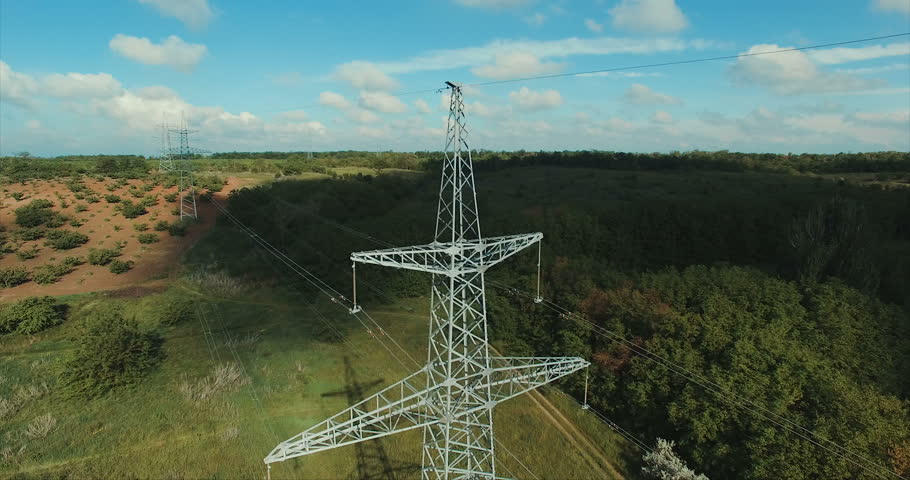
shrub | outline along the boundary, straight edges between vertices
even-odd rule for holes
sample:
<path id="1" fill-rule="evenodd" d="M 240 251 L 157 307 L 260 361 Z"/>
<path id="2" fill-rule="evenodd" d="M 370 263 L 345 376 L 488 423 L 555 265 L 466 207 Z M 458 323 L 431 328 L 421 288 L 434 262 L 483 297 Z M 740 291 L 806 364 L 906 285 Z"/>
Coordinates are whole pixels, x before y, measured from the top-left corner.
<path id="1" fill-rule="evenodd" d="M 27 241 L 36 240 L 42 238 L 45 234 L 45 229 L 41 227 L 28 227 L 26 228 L 21 228 L 15 232 L 16 237 L 23 241 Z"/>
<path id="2" fill-rule="evenodd" d="M 134 265 L 134 262 L 130 261 L 125 262 L 120 260 L 115 259 L 110 262 L 109 266 L 109 270 L 113 273 L 118 275 L 126 272 L 132 269 Z"/>
<path id="3" fill-rule="evenodd" d="M 27 250 L 22 249 L 16 252 L 16 256 L 20 261 L 24 261 L 30 259 L 36 258 L 41 250 L 36 246 L 32 246 L 32 248 Z"/>
<path id="4" fill-rule="evenodd" d="M 151 369 L 161 361 L 160 338 L 152 333 L 141 332 L 134 319 L 124 319 L 119 312 L 112 310 L 105 310 L 96 313 L 89 318 L 79 335 L 75 335 L 76 347 L 64 362 L 61 372 L 61 380 L 68 394 L 75 397 L 92 398 L 100 396 L 117 387 L 137 383 Z"/>
<path id="5" fill-rule="evenodd" d="M 164 231 L 168 230 L 170 224 L 166 221 L 162 220 L 163 221 L 159 221 L 155 224 L 154 229 L 156 231 Z"/>
<path id="6" fill-rule="evenodd" d="M 166 202 L 172 203 L 176 202 L 177 198 L 177 193 L 176 192 L 174 193 L 164 194 L 164 198 Z"/>
<path id="7" fill-rule="evenodd" d="M 74 208 L 75 212 L 80 213 L 88 210 L 88 206 L 85 204 L 79 203 L 74 206 Z"/>
<path id="8" fill-rule="evenodd" d="M 73 231 L 63 230 L 52 230 L 47 233 L 45 245 L 47 245 L 56 250 L 67 250 L 75 248 L 88 242 L 88 237 L 81 233 Z"/>
<path id="9" fill-rule="evenodd" d="M 125 201 L 118 207 L 125 218 L 133 219 L 148 212 L 142 204 L 135 204 L 130 201 Z"/>
<path id="10" fill-rule="evenodd" d="M 148 195 L 144 197 L 143 197 L 141 201 L 139 203 L 142 205 L 146 207 L 150 207 L 158 204 L 158 200 L 157 196 L 153 195 Z"/>
<path id="11" fill-rule="evenodd" d="M 122 200 L 121 199 L 120 197 L 116 195 L 111 194 L 109 195 L 105 195 L 104 197 L 107 203 L 113 204 L 114 203 L 118 203 Z"/>
<path id="12" fill-rule="evenodd" d="M 149 227 L 147 223 L 137 223 L 133 224 L 134 231 L 142 232 L 147 231 Z"/>
<path id="13" fill-rule="evenodd" d="M 63 276 L 71 272 L 72 268 L 65 264 L 61 263 L 56 265 L 52 264 L 48 264 L 37 267 L 31 272 L 31 277 L 34 282 L 43 285 L 53 284 Z"/>
<path id="14" fill-rule="evenodd" d="M 85 198 L 86 201 L 91 204 L 97 203 L 101 202 L 100 201 L 97 195 L 91 194 L 92 195 L 87 195 Z"/>
<path id="15" fill-rule="evenodd" d="M 157 234 L 151 233 L 145 233 L 137 235 L 137 240 L 142 244 L 150 244 L 158 242 L 159 238 Z"/>
<path id="16" fill-rule="evenodd" d="M 90 264 L 95 265 L 106 265 L 108 264 L 117 257 L 121 255 L 121 248 L 111 248 L 109 249 L 90 249 L 87 257 Z"/>
<path id="17" fill-rule="evenodd" d="M 49 201 L 41 199 L 31 201 L 28 205 L 17 208 L 14 212 L 16 216 L 16 223 L 23 227 L 35 227 L 46 224 L 55 216 L 53 211 L 49 209 L 53 204 Z"/>
<path id="18" fill-rule="evenodd" d="M 82 257 L 70 256 L 63 259 L 62 264 L 67 266 L 71 268 L 77 266 L 81 265 L 85 263 L 85 259 Z"/>
<path id="19" fill-rule="evenodd" d="M 55 304 L 51 297 L 29 297 L 19 301 L 0 311 L 0 333 L 16 332 L 20 334 L 28 335 L 36 333 L 63 322 L 64 318 L 64 310 Z"/>
<path id="20" fill-rule="evenodd" d="M 159 312 L 159 323 L 163 326 L 172 326 L 193 319 L 194 315 L 193 304 L 191 300 L 186 298 L 173 298 L 164 303 Z"/>
<path id="21" fill-rule="evenodd" d="M 168 227 L 168 233 L 172 236 L 185 236 L 187 228 L 185 224 L 181 222 L 175 222 Z"/>
<path id="22" fill-rule="evenodd" d="M 0 287 L 6 288 L 10 288 L 28 281 L 29 279 L 29 273 L 25 268 L 19 267 L 12 267 L 10 268 L 4 268 L 0 269 Z"/>
<path id="23" fill-rule="evenodd" d="M 12 197 L 12 198 L 18 201 L 22 200 L 24 197 L 24 193 L 22 192 L 14 192 L 9 195 Z"/>

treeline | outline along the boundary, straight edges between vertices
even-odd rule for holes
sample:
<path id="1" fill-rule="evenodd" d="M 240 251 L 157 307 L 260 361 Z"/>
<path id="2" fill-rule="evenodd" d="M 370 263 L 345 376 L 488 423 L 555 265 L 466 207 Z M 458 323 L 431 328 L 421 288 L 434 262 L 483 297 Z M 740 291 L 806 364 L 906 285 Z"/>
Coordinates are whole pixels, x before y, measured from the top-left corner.
<path id="1" fill-rule="evenodd" d="M 712 478 L 851 479 L 878 478 L 874 474 L 755 414 L 777 415 L 872 460 L 877 466 L 905 475 L 910 451 L 910 386 L 905 379 L 910 360 L 910 192 L 903 189 L 887 191 L 794 176 L 695 172 L 651 173 L 531 168 L 479 176 L 481 214 L 486 236 L 535 230 L 544 232 L 544 297 L 573 310 L 591 325 L 553 311 L 494 285 L 505 284 L 528 290 L 534 283 L 534 261 L 520 255 L 489 272 L 487 295 L 491 339 L 510 355 L 580 355 L 592 360 L 589 402 L 642 439 L 673 438 L 692 465 Z M 332 224 L 344 225 L 397 245 L 428 242 L 436 207 L 437 178 L 409 180 L 391 176 L 363 177 L 338 181 L 279 182 L 231 194 L 229 209 L 255 231 L 334 286 L 350 285 L 349 252 L 378 248 L 377 244 Z M 275 278 L 283 270 L 265 255 L 249 255 L 250 239 L 224 224 L 225 229 L 207 240 L 211 244 L 190 254 L 189 260 L 225 265 L 231 273 L 284 284 L 295 277 Z M 420 274 L 367 266 L 358 269 L 359 295 L 366 304 L 428 294 L 428 277 Z M 754 403 L 746 407 L 733 405 L 730 397 L 702 387 L 641 352 L 645 350 Z M 581 396 L 583 377 L 568 379 L 563 388 Z"/>
<path id="2" fill-rule="evenodd" d="M 493 171 L 512 167 L 547 166 L 643 171 L 686 171 L 690 170 L 735 172 L 750 171 L 793 174 L 818 173 L 910 172 L 910 153 L 892 151 L 880 152 L 824 154 L 778 154 L 719 151 L 714 152 L 698 151 L 662 153 L 638 153 L 599 151 L 528 152 L 524 151 L 504 152 L 479 150 L 472 153 L 476 171 Z M 335 152 L 222 152 L 207 156 L 193 155 L 196 170 L 224 172 L 270 173 L 284 175 L 295 175 L 306 172 L 332 174 L 332 169 L 342 167 L 358 167 L 372 169 L 379 174 L 385 169 L 424 171 L 438 171 L 444 156 L 443 152 L 384 152 L 339 151 Z M 0 175 L 16 181 L 32 178 L 49 178 L 89 173 L 135 178 L 156 167 L 157 158 L 132 155 L 84 155 L 47 158 L 25 157 L 0 157 Z M 909 183 L 910 176 L 904 176 Z"/>

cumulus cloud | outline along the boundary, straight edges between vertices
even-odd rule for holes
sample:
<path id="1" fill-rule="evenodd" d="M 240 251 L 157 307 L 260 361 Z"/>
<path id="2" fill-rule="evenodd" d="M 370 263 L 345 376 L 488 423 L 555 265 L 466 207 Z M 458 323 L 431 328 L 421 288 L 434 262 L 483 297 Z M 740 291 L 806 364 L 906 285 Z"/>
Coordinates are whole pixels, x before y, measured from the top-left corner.
<path id="1" fill-rule="evenodd" d="M 387 113 L 399 113 L 407 111 L 407 106 L 401 100 L 396 97 L 384 92 L 378 92 L 362 91 L 358 102 L 361 107 L 372 110 Z"/>
<path id="2" fill-rule="evenodd" d="M 367 90 L 388 91 L 398 87 L 398 82 L 386 74 L 373 63 L 361 61 L 353 61 L 336 67 L 333 77 L 346 82 L 355 88 Z"/>
<path id="3" fill-rule="evenodd" d="M 91 74 L 72 73 L 64 74 L 53 73 L 43 78 L 43 91 L 48 95 L 56 97 L 108 97 L 120 94 L 123 89 L 119 81 L 107 73 Z"/>
<path id="4" fill-rule="evenodd" d="M 680 8 L 676 5 L 675 0 L 623 0 L 609 11 L 613 25 L 617 28 L 641 32 L 656 33 L 675 33 L 687 27 L 688 21 Z"/>
<path id="5" fill-rule="evenodd" d="M 5 101 L 24 108 L 32 108 L 34 105 L 33 97 L 38 90 L 38 82 L 32 77 L 26 74 L 14 71 L 8 64 L 0 60 L 0 100 Z"/>
<path id="6" fill-rule="evenodd" d="M 525 6 L 533 2 L 535 0 L 455 0 L 455 3 L 465 7 L 492 9 L 505 9 Z"/>
<path id="7" fill-rule="evenodd" d="M 207 52 L 207 46 L 200 44 L 193 44 L 187 43 L 175 35 L 170 36 L 158 45 L 144 37 L 135 37 L 122 34 L 116 34 L 109 43 L 109 47 L 115 52 L 129 59 L 148 65 L 165 65 L 184 72 L 191 72 Z"/>
<path id="8" fill-rule="evenodd" d="M 196 29 L 205 27 L 213 17 L 214 13 L 212 9 L 208 4 L 207 0 L 139 0 L 140 3 L 152 6 L 164 15 L 176 18 L 185 24 Z"/>
<path id="9" fill-rule="evenodd" d="M 624 94 L 622 98 L 625 102 L 636 105 L 676 104 L 682 103 L 681 99 L 663 93 L 657 92 L 642 84 L 633 84 Z"/>
<path id="10" fill-rule="evenodd" d="M 689 49 L 703 50 L 714 46 L 714 42 L 703 40 L 686 40 L 667 38 L 615 38 L 607 37 L 585 38 L 570 37 L 565 39 L 537 41 L 531 40 L 497 40 L 481 46 L 439 50 L 434 50 L 400 61 L 376 63 L 377 67 L 389 74 L 399 74 L 426 71 L 446 70 L 483 65 L 493 62 L 498 56 L 507 56 L 519 52 L 532 52 L 539 59 L 560 58 L 578 55 L 648 54 L 652 53 L 677 52 Z"/>
<path id="11" fill-rule="evenodd" d="M 512 113 L 512 108 L 508 106 L 487 105 L 476 100 L 475 102 L 465 104 L 466 111 L 471 114 L 487 118 L 508 118 Z"/>
<path id="12" fill-rule="evenodd" d="M 656 110 L 652 116 L 651 121 L 655 123 L 665 124 L 669 124 L 675 122 L 671 114 L 665 111 L 661 110 Z"/>
<path id="13" fill-rule="evenodd" d="M 538 57 L 530 53 L 517 51 L 507 54 L 497 55 L 493 64 L 474 68 L 470 71 L 476 75 L 483 78 L 489 78 L 498 80 L 511 78 L 553 74 L 561 72 L 565 67 L 565 63 L 546 62 L 542 62 Z"/>
<path id="14" fill-rule="evenodd" d="M 812 51 L 806 54 L 815 62 L 822 65 L 837 64 L 896 56 L 910 56 L 910 42 L 903 42 L 884 45 L 875 45 L 863 47 L 841 47 Z"/>
<path id="15" fill-rule="evenodd" d="M 519 108 L 528 111 L 534 111 L 555 108 L 562 105 L 564 101 L 560 93 L 556 90 L 536 91 L 531 90 L 526 87 L 522 87 L 519 91 L 509 93 L 510 100 Z"/>
<path id="16" fill-rule="evenodd" d="M 344 110 L 351 108 L 353 105 L 343 96 L 334 92 L 326 91 L 320 94 L 319 98 L 320 104 L 334 108 Z"/>
<path id="17" fill-rule="evenodd" d="M 865 79 L 850 74 L 824 71 L 818 67 L 811 57 L 801 51 L 792 51 L 770 55 L 741 56 L 731 68 L 730 73 L 735 82 L 741 85 L 755 85 L 764 87 L 778 94 L 787 95 L 806 93 L 860 90 L 883 85 L 883 81 L 876 79 Z M 745 53 L 751 54 L 788 48 L 772 44 L 760 44 L 752 47 Z M 832 56 L 829 60 L 845 57 L 842 53 Z"/>
<path id="18" fill-rule="evenodd" d="M 906 0 L 873 0 L 873 9 L 886 12 L 894 11 L 910 15 L 910 3 Z"/>
<path id="19" fill-rule="evenodd" d="M 427 102 L 422 99 L 419 99 L 414 102 L 415 109 L 416 109 L 418 113 L 430 113 L 431 110 Z"/>
<path id="20" fill-rule="evenodd" d="M 603 25 L 599 23 L 592 19 L 586 19 L 583 24 L 591 31 L 596 33 L 600 33 L 603 29 Z"/>
<path id="21" fill-rule="evenodd" d="M 906 110 L 901 110 L 886 112 L 858 112 L 852 115 L 856 121 L 876 124 L 880 124 L 900 126 L 906 128 L 910 127 L 910 109 L 904 109 Z"/>

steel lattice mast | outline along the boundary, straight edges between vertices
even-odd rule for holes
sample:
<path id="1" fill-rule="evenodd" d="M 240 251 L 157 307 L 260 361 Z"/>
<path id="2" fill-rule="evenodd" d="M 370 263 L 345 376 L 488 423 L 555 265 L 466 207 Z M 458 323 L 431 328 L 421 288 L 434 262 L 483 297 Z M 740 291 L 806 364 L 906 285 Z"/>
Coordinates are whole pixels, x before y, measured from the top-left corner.
<path id="1" fill-rule="evenodd" d="M 174 163 L 172 149 L 170 141 L 170 130 L 166 118 L 162 114 L 161 133 L 161 155 L 159 159 L 159 173 L 166 173 L 176 170 L 176 167 Z"/>
<path id="2" fill-rule="evenodd" d="M 484 275 L 487 269 L 542 239 L 542 233 L 483 238 L 481 234 L 470 150 L 467 144 L 462 90 L 459 85 L 447 82 L 450 93 L 450 107 L 434 242 L 425 245 L 352 253 L 351 261 L 432 273 L 432 284 L 427 364 L 410 376 L 278 445 L 264 460 L 267 464 L 418 428 L 423 428 L 422 478 L 427 479 L 496 479 L 492 409 L 497 404 L 586 367 L 590 364 L 579 357 L 492 357 L 488 341 L 484 286 Z"/>
<path id="3" fill-rule="evenodd" d="M 173 162 L 179 174 L 179 182 L 178 186 L 180 198 L 179 205 L 181 219 L 188 217 L 193 219 L 197 219 L 197 214 L 192 159 L 193 154 L 203 152 L 200 150 L 189 147 L 189 135 L 198 131 L 188 129 L 185 119 L 183 119 L 181 128 L 175 129 L 170 129 L 170 132 L 177 133 L 179 140 L 179 145 L 176 150 L 176 161 Z M 169 135 L 166 143 L 170 144 Z"/>

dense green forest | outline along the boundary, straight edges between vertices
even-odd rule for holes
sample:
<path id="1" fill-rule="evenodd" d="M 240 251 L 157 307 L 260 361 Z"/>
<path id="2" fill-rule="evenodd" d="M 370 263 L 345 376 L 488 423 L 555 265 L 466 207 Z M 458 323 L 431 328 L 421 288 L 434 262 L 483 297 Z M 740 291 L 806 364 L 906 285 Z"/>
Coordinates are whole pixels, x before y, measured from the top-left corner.
<path id="1" fill-rule="evenodd" d="M 652 171 L 528 166 L 486 169 L 479 163 L 478 198 L 485 235 L 544 231 L 544 296 L 582 315 L 589 324 L 555 312 L 497 285 L 531 290 L 535 269 L 531 253 L 517 257 L 489 273 L 488 306 L 494 344 L 513 355 L 582 355 L 593 360 L 590 403 L 644 439 L 676 439 L 679 451 L 710 478 L 852 479 L 877 477 L 868 468 L 884 468 L 904 474 L 910 452 L 910 385 L 906 380 L 910 354 L 910 189 L 860 186 L 847 182 L 795 175 L 680 169 Z M 378 244 L 344 229 L 348 227 L 399 246 L 429 241 L 436 204 L 437 177 L 361 176 L 342 180 L 286 180 L 232 193 L 228 207 L 243 222 L 335 286 L 349 283 L 349 252 L 377 248 Z M 264 282 L 293 283 L 260 254 L 249 255 L 250 240 L 224 221 L 210 245 L 190 252 L 188 263 L 220 264 L 232 274 Z M 358 270 L 367 304 L 426 294 L 429 280 L 420 275 L 366 267 Z M 639 353 L 643 349 L 754 403 L 739 406 Z M 871 467 L 862 459 L 821 447 L 793 430 L 781 429 L 754 411 L 811 431 L 881 466 Z M 581 397 L 581 378 L 570 380 L 563 388 Z"/>

